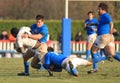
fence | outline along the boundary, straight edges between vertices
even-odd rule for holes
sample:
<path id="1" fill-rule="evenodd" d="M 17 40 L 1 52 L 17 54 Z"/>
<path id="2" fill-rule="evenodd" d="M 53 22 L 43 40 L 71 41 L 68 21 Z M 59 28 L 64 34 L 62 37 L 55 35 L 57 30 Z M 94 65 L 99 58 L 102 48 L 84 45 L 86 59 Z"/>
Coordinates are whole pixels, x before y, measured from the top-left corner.
<path id="1" fill-rule="evenodd" d="M 71 53 L 74 54 L 85 54 L 86 50 L 86 41 L 77 42 L 73 41 L 71 43 Z M 14 42 L 10 42 L 9 40 L 0 40 L 0 53 L 16 53 L 16 52 L 14 48 Z M 50 41 L 48 42 L 48 46 L 49 46 L 53 47 L 55 52 L 60 53 L 61 53 L 61 44 L 59 42 L 55 41 Z M 115 44 L 115 49 L 117 53 L 120 53 L 120 41 L 116 41 Z"/>
<path id="2" fill-rule="evenodd" d="M 71 54 L 85 54 L 86 52 L 86 41 L 82 41 L 78 42 L 72 41 L 71 44 Z M 54 48 L 55 52 L 56 52 L 60 53 L 61 51 L 61 44 L 59 42 L 55 41 L 50 41 L 52 42 L 48 45 Z M 116 53 L 120 53 L 120 41 L 115 41 L 115 49 Z"/>
<path id="3" fill-rule="evenodd" d="M 10 57 L 10 54 L 12 54 L 16 52 L 14 48 L 14 42 L 10 42 L 9 40 L 0 40 L 0 54 L 3 54 L 1 55 L 0 56 L 0 57 L 7 56 L 5 57 Z"/>

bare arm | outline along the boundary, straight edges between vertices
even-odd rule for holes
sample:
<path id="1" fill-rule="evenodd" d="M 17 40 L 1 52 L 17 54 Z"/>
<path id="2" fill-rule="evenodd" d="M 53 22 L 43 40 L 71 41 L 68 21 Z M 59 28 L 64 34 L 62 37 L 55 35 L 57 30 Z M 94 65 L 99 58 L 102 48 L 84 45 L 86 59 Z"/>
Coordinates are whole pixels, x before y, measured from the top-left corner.
<path id="1" fill-rule="evenodd" d="M 23 48 L 25 47 L 20 47 L 22 55 L 23 54 L 24 54 L 25 49 Z"/>
<path id="2" fill-rule="evenodd" d="M 110 34 L 112 34 L 113 30 L 113 26 L 114 26 L 112 21 L 111 23 L 110 21 Z"/>
<path id="3" fill-rule="evenodd" d="M 43 36 L 43 34 L 30 34 L 29 36 L 31 39 L 38 40 L 42 38 Z"/>
<path id="4" fill-rule="evenodd" d="M 84 24 L 84 30 L 86 30 L 86 26 L 88 25 Z"/>

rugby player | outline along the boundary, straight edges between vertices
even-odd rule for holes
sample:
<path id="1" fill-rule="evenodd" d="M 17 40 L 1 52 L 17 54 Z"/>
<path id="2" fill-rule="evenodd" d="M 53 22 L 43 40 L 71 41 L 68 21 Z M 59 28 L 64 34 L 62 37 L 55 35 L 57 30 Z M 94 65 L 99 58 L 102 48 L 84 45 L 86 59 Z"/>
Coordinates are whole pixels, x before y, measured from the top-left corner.
<path id="1" fill-rule="evenodd" d="M 88 60 L 91 54 L 91 48 L 96 38 L 97 34 L 96 31 L 97 33 L 97 27 L 98 23 L 97 19 L 93 18 L 94 15 L 92 11 L 89 11 L 87 15 L 88 15 L 88 19 L 85 20 L 84 28 L 87 32 L 87 38 L 86 51 L 86 60 Z"/>
<path id="2" fill-rule="evenodd" d="M 108 12 L 108 8 L 107 4 L 103 3 L 100 3 L 98 7 L 99 8 L 98 10 L 99 18 L 98 22 L 99 21 L 97 33 L 97 36 L 98 34 L 97 38 L 94 43 L 91 50 L 92 51 L 92 55 L 93 63 L 96 63 L 102 61 L 100 60 L 104 60 L 100 58 L 102 57 L 98 57 L 98 56 L 97 52 L 101 49 L 106 49 L 107 52 L 105 52 L 109 55 L 112 55 L 114 59 L 118 60 L 119 62 L 120 60 L 120 56 L 115 53 L 114 37 L 113 34 L 113 23 L 112 19 L 109 14 Z M 98 71 L 94 69 L 92 70 L 90 70 L 89 73 L 93 73 Z"/>
<path id="3" fill-rule="evenodd" d="M 65 56 L 67 55 L 60 54 L 53 52 L 47 52 L 44 56 L 44 60 L 45 60 L 43 65 L 45 69 L 49 70 L 47 71 L 61 72 L 62 70 L 63 69 L 64 69 L 70 74 L 74 76 L 79 76 L 79 74 L 77 68 L 79 66 L 88 66 L 92 65 L 92 62 L 89 61 L 81 58 L 75 55 Z"/>
<path id="4" fill-rule="evenodd" d="M 40 15 L 37 15 L 36 18 L 36 24 L 33 24 L 30 28 L 31 34 L 28 33 L 24 34 L 23 35 L 24 31 L 24 29 L 22 33 L 22 31 L 18 33 L 18 37 L 17 35 L 18 38 L 16 38 L 20 40 L 18 41 L 22 41 L 20 39 L 24 38 L 25 36 L 29 36 L 29 38 L 36 40 L 37 40 L 37 42 L 41 43 L 42 42 L 46 43 L 47 42 L 48 32 L 48 27 L 47 27 L 45 23 L 44 25 L 44 16 Z M 33 57 L 35 55 L 35 51 L 33 49 L 29 49 L 24 53 L 23 57 L 24 63 L 24 72 L 20 73 L 17 74 L 20 76 L 29 76 L 29 66 L 30 64 L 28 60 L 29 60 L 29 58 Z M 23 41 L 32 45 L 34 45 L 32 43 L 28 41 Z M 38 48 L 39 46 L 39 44 L 37 44 L 37 46 L 36 44 L 34 48 Z M 21 47 L 21 43 L 19 42 L 18 42 L 20 47 Z M 39 60 L 37 59 L 34 61 L 39 62 Z M 24 50 L 22 47 L 21 51 L 24 52 L 23 50 Z M 14 33 L 14 29 L 12 33 L 13 33 L 14 36 L 15 31 Z"/>

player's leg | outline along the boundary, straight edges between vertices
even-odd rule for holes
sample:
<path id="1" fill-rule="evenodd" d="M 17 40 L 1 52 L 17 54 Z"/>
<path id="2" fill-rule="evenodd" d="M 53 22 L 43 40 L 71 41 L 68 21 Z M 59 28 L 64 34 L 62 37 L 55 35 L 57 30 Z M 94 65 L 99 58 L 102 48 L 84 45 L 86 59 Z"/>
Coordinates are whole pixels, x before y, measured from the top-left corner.
<path id="1" fill-rule="evenodd" d="M 34 56 L 31 62 L 31 67 L 35 69 L 44 70 L 45 70 L 45 69 L 42 64 L 39 63 L 40 61 L 38 57 Z M 53 72 L 49 71 L 48 70 L 49 76 L 53 76 Z"/>
<path id="2" fill-rule="evenodd" d="M 111 38 L 110 35 L 101 35 L 100 37 L 99 35 L 94 43 L 94 46 L 93 44 L 91 51 L 92 49 L 91 53 L 92 51 L 91 55 L 92 54 L 93 68 L 92 70 L 88 71 L 89 74 L 92 73 L 96 72 L 98 68 L 98 67 L 97 63 L 101 61 L 106 59 L 106 58 L 101 56 L 100 51 L 99 53 L 100 47 L 102 49 L 111 41 L 110 38 Z M 106 40 L 107 37 L 108 40 Z"/>
<path id="3" fill-rule="evenodd" d="M 78 57 L 71 59 L 71 61 L 74 66 L 74 68 L 78 67 L 79 66 L 87 66 L 85 67 L 90 66 L 92 65 L 92 62 L 89 61 L 81 58 L 76 58 Z"/>
<path id="4" fill-rule="evenodd" d="M 72 63 L 74 68 L 76 69 L 76 67 L 81 66 L 87 66 L 85 67 L 90 66 L 93 64 L 93 63 L 87 60 L 86 60 L 79 58 L 73 58 L 72 60 L 71 58 L 71 63 Z"/>
<path id="5" fill-rule="evenodd" d="M 94 63 L 101 61 L 103 59 L 101 57 L 97 56 L 96 56 L 98 51 L 101 49 L 104 49 L 111 41 L 111 37 L 113 37 L 109 34 L 103 34 L 105 35 L 101 35 L 97 37 L 96 41 L 95 41 L 93 46 L 92 47 L 92 52 L 91 50 L 92 54 L 93 62 L 96 62 Z M 97 58 L 99 58 L 98 60 L 97 62 Z M 107 40 L 106 41 L 106 39 L 107 39 Z"/>
<path id="6" fill-rule="evenodd" d="M 90 66 L 92 65 L 92 61 L 91 63 L 90 61 L 79 58 L 75 57 L 76 58 L 71 58 L 71 59 L 68 63 L 70 67 L 70 69 L 71 71 L 74 76 L 78 76 L 78 72 L 76 68 L 76 67 L 81 66 L 87 66 L 85 67 Z"/>
<path id="7" fill-rule="evenodd" d="M 72 74 L 74 76 L 78 76 L 78 72 L 76 68 L 74 66 L 72 62 L 73 61 L 68 61 L 68 64 L 70 65 L 67 66 L 68 72 Z M 70 71 L 69 69 L 70 67 Z"/>
<path id="8" fill-rule="evenodd" d="M 113 58 L 119 61 L 120 61 L 120 55 L 117 55 L 115 52 L 115 46 L 114 41 L 114 37 L 115 36 L 111 35 L 111 41 L 106 47 L 107 52 L 108 54 L 113 56 Z"/>
<path id="9" fill-rule="evenodd" d="M 91 34 L 93 35 L 89 35 L 87 38 L 86 51 L 86 60 L 88 60 L 91 54 L 91 48 L 96 38 L 96 34 Z"/>
<path id="10" fill-rule="evenodd" d="M 102 60 L 98 53 L 100 49 L 101 48 L 95 47 L 97 46 L 92 46 L 91 52 L 92 56 L 92 62 L 95 63 L 100 62 Z"/>
<path id="11" fill-rule="evenodd" d="M 87 46 L 86 49 L 87 47 L 86 52 L 86 60 L 88 60 L 91 54 L 91 49 L 90 51 L 92 44 L 91 42 L 87 42 Z"/>
<path id="12" fill-rule="evenodd" d="M 78 76 L 78 72 L 76 68 L 71 61 L 71 58 L 78 57 L 76 56 L 71 56 L 63 60 L 62 64 L 61 65 L 63 69 L 64 69 L 70 74 L 74 76 Z"/>
<path id="13" fill-rule="evenodd" d="M 20 73 L 17 74 L 20 76 L 29 76 L 29 68 L 30 62 L 28 62 L 29 59 L 34 56 L 35 52 L 31 49 L 28 49 L 24 55 L 23 54 L 24 66 L 24 72 Z"/>
<path id="14" fill-rule="evenodd" d="M 31 67 L 35 69 L 41 69 L 41 64 L 37 64 L 41 61 L 36 57 L 33 57 L 32 61 L 31 62 Z"/>
<path id="15" fill-rule="evenodd" d="M 114 59 L 118 60 L 119 62 L 120 60 L 120 55 L 117 55 L 115 52 L 115 47 L 114 43 L 110 43 L 106 48 L 110 56 L 111 55 L 112 55 Z"/>
<path id="16" fill-rule="evenodd" d="M 112 45 L 113 49 L 112 47 L 113 50 L 111 51 L 109 50 L 109 46 L 106 46 L 103 51 L 104 55 L 105 55 L 106 59 L 107 60 L 111 62 L 113 62 L 113 58 L 110 52 L 114 51 L 114 47 Z M 110 45 L 110 47 L 111 47 L 111 46 Z"/>
<path id="17" fill-rule="evenodd" d="M 93 63 L 93 69 L 92 69 L 87 72 L 88 74 L 95 73 L 98 71 L 98 61 L 97 63 Z M 102 58 L 100 59 L 102 60 L 106 60 L 107 58 L 104 53 L 104 50 L 102 49 L 97 52 L 98 57 Z"/>

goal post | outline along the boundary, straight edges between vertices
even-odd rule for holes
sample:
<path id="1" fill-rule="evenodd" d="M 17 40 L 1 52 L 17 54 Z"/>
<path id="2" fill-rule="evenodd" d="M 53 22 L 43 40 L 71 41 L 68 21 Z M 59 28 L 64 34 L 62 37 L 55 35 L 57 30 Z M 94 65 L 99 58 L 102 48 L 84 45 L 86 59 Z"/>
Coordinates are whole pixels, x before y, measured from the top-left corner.
<path id="1" fill-rule="evenodd" d="M 69 18 L 68 13 L 69 7 L 68 9 L 69 5 L 69 2 L 76 1 L 120 1 L 118 0 L 65 0 L 65 18 L 62 19 L 62 54 L 66 55 L 67 56 L 71 55 L 71 21 L 73 21 Z"/>
<path id="2" fill-rule="evenodd" d="M 65 1 L 65 18 L 62 19 L 62 54 L 68 56 L 71 54 L 71 20 L 72 19 L 68 18 L 68 2 L 70 1 L 66 0 Z"/>

